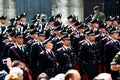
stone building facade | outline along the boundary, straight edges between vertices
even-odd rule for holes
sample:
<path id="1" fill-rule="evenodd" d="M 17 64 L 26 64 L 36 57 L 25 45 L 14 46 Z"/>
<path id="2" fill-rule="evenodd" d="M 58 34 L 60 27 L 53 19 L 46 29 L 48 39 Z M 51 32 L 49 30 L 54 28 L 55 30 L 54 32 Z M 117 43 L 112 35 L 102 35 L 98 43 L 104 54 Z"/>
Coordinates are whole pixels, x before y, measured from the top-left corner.
<path id="1" fill-rule="evenodd" d="M 71 14 L 74 14 L 80 18 L 80 20 L 83 20 L 83 15 L 84 17 L 83 12 L 83 0 L 51 0 L 52 2 L 52 15 L 54 15 L 58 13 L 62 13 L 63 15 L 63 21 L 66 21 L 66 17 Z M 18 0 L 0 0 L 0 15 L 7 15 L 8 16 L 8 20 L 9 19 L 15 16 L 16 14 L 16 10 L 17 12 L 16 7 L 16 1 Z"/>

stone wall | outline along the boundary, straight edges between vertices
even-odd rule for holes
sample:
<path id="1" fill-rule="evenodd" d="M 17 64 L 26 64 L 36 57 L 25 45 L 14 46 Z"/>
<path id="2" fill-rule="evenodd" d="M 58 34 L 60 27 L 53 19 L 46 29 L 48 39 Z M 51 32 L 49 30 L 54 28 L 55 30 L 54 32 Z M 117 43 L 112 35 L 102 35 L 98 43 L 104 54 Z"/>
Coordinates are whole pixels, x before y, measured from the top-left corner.
<path id="1" fill-rule="evenodd" d="M 55 15 L 59 13 L 62 13 L 63 15 L 63 22 L 66 22 L 67 18 L 66 20 L 67 16 L 68 16 L 72 14 L 73 14 L 79 17 L 79 18 L 82 22 L 83 20 L 84 14 L 83 16 L 84 12 L 83 14 L 83 7 L 84 9 L 83 4 L 83 0 L 52 0 L 52 14 Z"/>
<path id="2" fill-rule="evenodd" d="M 83 20 L 84 14 L 83 16 L 84 12 L 83 14 L 83 7 L 84 9 L 83 4 L 83 0 L 52 0 L 52 15 L 57 15 L 55 14 L 62 13 L 63 15 L 63 22 L 66 22 L 67 20 L 67 16 L 71 15 L 72 14 L 73 14 L 79 17 L 79 18 L 82 22 Z M 16 0 L 0 0 L 0 15 L 4 15 L 3 14 L 8 16 L 8 20 L 9 19 L 15 16 L 16 14 L 16 9 L 15 4 L 16 6 L 15 2 L 16 4 Z"/>
<path id="3" fill-rule="evenodd" d="M 0 0 L 0 16 L 5 15 L 7 16 L 7 20 L 11 18 L 15 17 L 16 13 L 15 0 Z M 8 24 L 8 21 L 7 22 Z"/>

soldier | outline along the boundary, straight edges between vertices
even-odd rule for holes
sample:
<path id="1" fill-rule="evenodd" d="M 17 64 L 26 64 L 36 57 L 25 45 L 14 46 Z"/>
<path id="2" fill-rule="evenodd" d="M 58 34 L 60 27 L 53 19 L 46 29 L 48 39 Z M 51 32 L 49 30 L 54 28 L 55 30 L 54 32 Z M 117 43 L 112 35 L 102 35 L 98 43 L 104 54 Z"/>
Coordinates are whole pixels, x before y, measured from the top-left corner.
<path id="1" fill-rule="evenodd" d="M 112 25 L 112 19 L 113 21 L 112 16 L 108 16 L 106 19 L 106 23 L 108 26 Z"/>
<path id="2" fill-rule="evenodd" d="M 118 27 L 118 22 L 120 18 L 118 17 L 120 16 L 116 16 L 112 18 L 113 24 L 113 26 Z"/>
<path id="3" fill-rule="evenodd" d="M 100 12 L 99 6 L 94 6 L 93 8 L 94 14 L 92 18 L 93 19 L 97 19 L 97 17 L 100 21 L 101 22 L 105 22 L 105 17 L 104 13 Z"/>
<path id="4" fill-rule="evenodd" d="M 23 30 L 23 26 L 21 26 L 20 16 L 16 16 L 18 17 L 15 17 L 16 24 L 15 25 L 16 30 L 23 33 L 24 31 Z"/>
<path id="5" fill-rule="evenodd" d="M 55 21 L 63 22 L 62 21 L 62 14 L 60 13 L 55 16 Z"/>
<path id="6" fill-rule="evenodd" d="M 6 25 L 5 27 L 6 21 L 7 16 L 0 16 L 0 65 L 2 65 L 2 61 L 3 53 L 2 54 L 3 49 L 2 45 L 3 37 L 6 31 Z M 2 67 L 1 69 L 2 66 L 0 66 L 0 70 L 2 70 Z"/>
<path id="7" fill-rule="evenodd" d="M 31 46 L 33 43 L 39 41 L 37 40 L 38 38 L 38 31 L 35 29 L 34 29 L 30 31 L 30 40 L 26 42 L 28 43 L 26 43 L 28 52 L 30 53 L 30 50 Z"/>
<path id="8" fill-rule="evenodd" d="M 116 39 L 118 39 L 118 30 L 114 27 L 110 30 L 109 34 L 111 38 L 111 40 L 106 43 L 104 47 L 104 51 L 106 59 L 106 66 L 107 72 L 112 74 L 112 76 L 113 80 L 117 80 L 118 72 L 111 71 L 110 68 L 110 63 L 115 55 L 116 55 L 117 52 L 120 51 L 120 42 Z"/>
<path id="9" fill-rule="evenodd" d="M 71 36 L 67 34 L 66 37 L 63 38 L 62 43 L 63 41 L 63 46 L 61 48 L 57 49 L 55 53 L 57 60 L 57 61 L 59 64 L 60 68 L 59 72 L 63 72 L 64 73 L 70 69 L 71 69 L 75 68 L 76 60 L 76 56 L 73 51 L 73 49 L 70 44 L 71 44 L 70 37 Z"/>
<path id="10" fill-rule="evenodd" d="M 95 42 L 96 34 L 94 30 L 95 29 L 89 28 L 88 28 L 84 31 L 85 35 L 85 40 L 83 40 L 80 47 L 79 48 L 79 59 L 80 71 L 82 76 L 82 80 L 93 80 L 93 79 L 97 74 L 98 76 L 99 71 L 100 72 L 102 71 L 99 69 L 101 61 L 101 59 L 100 52 L 96 43 Z"/>
<path id="11" fill-rule="evenodd" d="M 27 14 L 26 13 L 22 13 L 20 16 L 21 26 L 23 26 L 23 31 L 24 31 L 28 29 L 29 29 L 29 23 L 28 23 L 26 18 Z"/>
<path id="12" fill-rule="evenodd" d="M 100 24 L 100 22 L 98 18 L 96 19 L 95 19 L 91 21 L 92 25 L 92 27 L 96 30 L 97 30 Z"/>
<path id="13" fill-rule="evenodd" d="M 7 54 L 10 47 L 13 46 L 14 46 L 14 45 L 16 41 L 15 37 L 14 36 L 16 33 L 14 28 L 12 27 L 13 28 L 8 28 L 7 32 L 8 36 L 8 38 L 3 41 L 3 47 L 4 47 L 3 51 L 3 55 L 4 59 L 7 58 Z"/>
<path id="14" fill-rule="evenodd" d="M 47 15 L 45 14 L 41 14 L 40 17 L 40 22 L 39 23 L 42 29 L 43 31 L 44 29 L 48 24 L 47 21 Z"/>
<path id="15" fill-rule="evenodd" d="M 10 47 L 10 49 L 8 51 L 8 57 L 10 57 L 12 61 L 15 60 L 19 60 L 26 64 L 28 64 L 28 54 L 27 49 L 25 45 L 23 45 L 23 35 L 19 32 L 17 32 L 15 36 L 16 40 L 16 44 L 14 46 Z"/>
<path id="16" fill-rule="evenodd" d="M 51 77 L 55 76 L 56 72 L 55 72 L 57 65 L 56 58 L 54 52 L 52 50 L 53 48 L 53 44 L 48 40 L 45 44 L 45 51 L 44 49 L 41 53 L 40 51 L 39 58 L 39 65 L 38 69 L 39 73 L 45 72 L 49 77 Z"/>
<path id="17" fill-rule="evenodd" d="M 34 42 L 31 46 L 30 51 L 30 65 L 29 63 L 31 70 L 32 68 L 32 73 L 34 80 L 36 78 L 39 73 L 38 74 L 37 68 L 39 67 L 38 63 L 39 65 L 38 61 L 39 57 L 39 53 L 44 50 L 44 47 L 43 42 L 45 39 L 45 31 L 41 31 L 43 32 L 39 32 L 38 35 L 38 42 Z"/>
<path id="18" fill-rule="evenodd" d="M 89 26 L 87 27 L 92 27 L 91 21 L 92 19 L 92 14 L 90 15 L 89 16 L 85 18 L 85 23 Z"/>
<path id="19" fill-rule="evenodd" d="M 5 25 L 6 24 L 6 20 L 7 16 L 0 16 L 0 43 L 2 43 L 3 36 L 5 33 L 7 29 Z"/>

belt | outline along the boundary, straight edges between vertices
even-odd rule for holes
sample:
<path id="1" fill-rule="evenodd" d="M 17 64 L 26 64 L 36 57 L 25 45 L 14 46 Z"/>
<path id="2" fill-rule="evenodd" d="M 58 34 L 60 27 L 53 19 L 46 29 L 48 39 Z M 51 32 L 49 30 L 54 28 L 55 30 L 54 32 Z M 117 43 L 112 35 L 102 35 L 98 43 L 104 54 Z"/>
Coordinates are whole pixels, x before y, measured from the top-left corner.
<path id="1" fill-rule="evenodd" d="M 95 60 L 92 60 L 88 61 L 85 62 L 95 64 L 99 63 Z"/>
<path id="2" fill-rule="evenodd" d="M 55 69 L 53 68 L 49 68 L 45 69 L 46 72 L 50 72 L 48 71 L 54 72 Z"/>

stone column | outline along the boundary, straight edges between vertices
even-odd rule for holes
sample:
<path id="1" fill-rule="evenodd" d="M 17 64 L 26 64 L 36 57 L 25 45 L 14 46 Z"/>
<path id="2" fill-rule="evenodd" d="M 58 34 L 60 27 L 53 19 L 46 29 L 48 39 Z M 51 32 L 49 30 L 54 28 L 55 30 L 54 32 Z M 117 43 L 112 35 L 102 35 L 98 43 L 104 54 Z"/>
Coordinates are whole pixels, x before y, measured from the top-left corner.
<path id="1" fill-rule="evenodd" d="M 70 0 L 52 0 L 52 15 L 55 15 L 59 13 L 62 13 L 62 21 L 65 22 L 67 21 L 68 11 L 68 1 Z"/>
<path id="2" fill-rule="evenodd" d="M 75 16 L 79 16 L 77 17 L 82 21 L 83 21 L 84 13 L 84 9 L 82 8 L 84 8 L 83 4 L 83 0 L 69 0 L 69 15 L 72 14 L 77 15 Z"/>
<path id="3" fill-rule="evenodd" d="M 4 5 L 3 8 L 4 6 L 4 14 L 7 15 L 8 19 L 12 18 L 16 16 L 16 12 L 15 1 L 17 0 L 5 0 L 3 1 Z"/>
<path id="4" fill-rule="evenodd" d="M 79 17 L 80 20 L 83 21 L 84 14 L 83 11 L 84 13 L 83 7 L 84 9 L 83 4 L 83 0 L 52 0 L 52 14 L 54 15 L 61 12 L 63 15 L 63 23 L 65 21 L 66 23 L 67 19 L 67 16 L 71 15 L 72 14 L 73 14 Z"/>
<path id="5" fill-rule="evenodd" d="M 3 14 L 3 0 L 0 0 L 0 16 L 4 15 Z"/>

